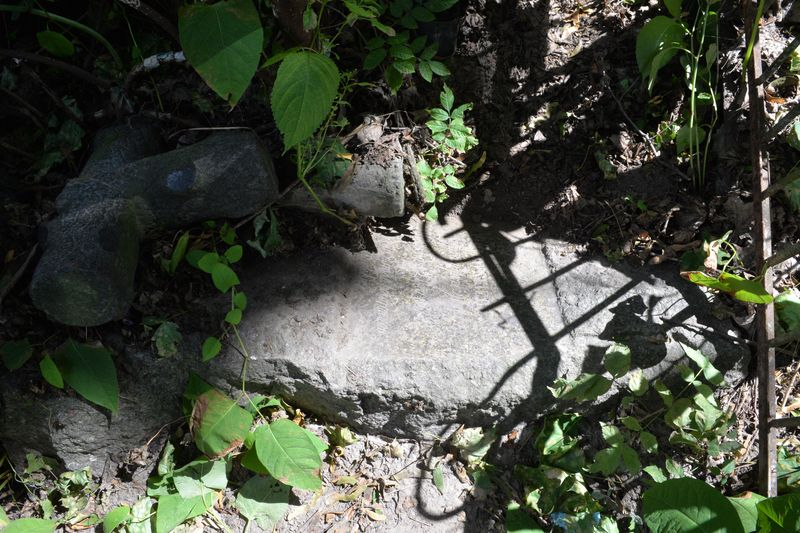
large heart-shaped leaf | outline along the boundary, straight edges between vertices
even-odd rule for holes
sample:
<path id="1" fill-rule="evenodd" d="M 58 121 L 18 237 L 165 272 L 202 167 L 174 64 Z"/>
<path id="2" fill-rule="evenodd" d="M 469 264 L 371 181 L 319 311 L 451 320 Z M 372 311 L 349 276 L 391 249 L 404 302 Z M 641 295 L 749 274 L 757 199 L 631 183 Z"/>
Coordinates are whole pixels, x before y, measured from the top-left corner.
<path id="1" fill-rule="evenodd" d="M 279 482 L 271 477 L 254 476 L 243 485 L 236 496 L 235 505 L 242 515 L 249 520 L 255 520 L 262 529 L 271 531 L 276 523 L 282 519 L 288 508 L 290 487 Z"/>
<path id="2" fill-rule="evenodd" d="M 191 427 L 197 447 L 208 456 L 213 458 L 225 455 L 242 444 L 253 421 L 252 415 L 216 389 L 212 389 L 199 395 L 195 402 L 191 417 Z"/>
<path id="3" fill-rule="evenodd" d="M 260 426 L 255 432 L 255 447 L 258 459 L 273 477 L 284 483 L 301 489 L 316 490 L 321 487 L 320 471 L 322 464 L 319 451 L 306 431 L 290 421 L 285 419 L 275 421 L 268 425 Z"/>
<path id="4" fill-rule="evenodd" d="M 63 380 L 85 398 L 94 403 L 107 408 L 114 413 L 118 413 L 119 397 L 119 391 L 115 366 L 109 351 L 104 348 L 80 344 L 69 338 L 56 352 L 53 359 L 61 373 Z"/>
<path id="5" fill-rule="evenodd" d="M 251 0 L 225 0 L 212 4 L 197 3 L 181 9 L 179 19 L 180 41 L 187 59 L 208 85 L 213 90 L 233 106 L 237 103 L 248 86 L 257 69 L 263 46 L 263 32 L 258 13 Z"/>
<path id="6" fill-rule="evenodd" d="M 331 109 L 338 90 L 339 72 L 335 63 L 330 59 L 316 52 L 298 51 L 286 56 L 279 67 L 271 98 L 271 105 L 276 124 L 284 138 L 284 146 L 288 150 L 311 136 L 326 118 Z"/>
<path id="7" fill-rule="evenodd" d="M 646 524 L 655 533 L 745 533 L 733 505 L 719 492 L 702 481 L 691 478 L 669 479 L 646 491 L 643 496 L 643 514 Z"/>
<path id="8" fill-rule="evenodd" d="M 637 36 L 636 45 L 636 58 L 640 72 L 646 81 L 650 77 L 649 88 L 650 90 L 659 69 L 669 62 L 679 49 L 684 38 L 684 30 L 680 23 L 671 18 L 663 16 L 656 16 L 647 22 L 642 28 Z"/>

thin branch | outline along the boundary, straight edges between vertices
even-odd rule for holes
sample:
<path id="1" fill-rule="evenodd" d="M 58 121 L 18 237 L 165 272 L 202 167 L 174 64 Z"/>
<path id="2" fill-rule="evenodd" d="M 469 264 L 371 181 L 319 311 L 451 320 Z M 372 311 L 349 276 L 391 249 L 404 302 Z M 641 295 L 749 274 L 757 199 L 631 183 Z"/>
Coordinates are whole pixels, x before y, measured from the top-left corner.
<path id="1" fill-rule="evenodd" d="M 65 62 L 33 53 L 16 50 L 0 49 L 0 56 L 16 58 L 38 63 L 65 71 L 77 78 L 102 88 L 108 88 L 112 85 L 111 81 L 96 76 L 80 68 Z"/>

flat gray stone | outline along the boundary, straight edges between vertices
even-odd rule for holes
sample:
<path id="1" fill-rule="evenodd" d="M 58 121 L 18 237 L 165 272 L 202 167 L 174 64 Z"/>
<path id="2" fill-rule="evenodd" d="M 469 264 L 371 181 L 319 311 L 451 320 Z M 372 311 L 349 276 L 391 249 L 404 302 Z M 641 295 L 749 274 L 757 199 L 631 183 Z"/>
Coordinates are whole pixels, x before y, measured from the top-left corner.
<path id="1" fill-rule="evenodd" d="M 666 374 L 683 355 L 678 340 L 701 349 L 735 382 L 741 379 L 750 351 L 737 341 L 731 323 L 714 318 L 702 291 L 679 278 L 676 265 L 638 267 L 582 258 L 575 246 L 557 241 L 535 242 L 521 230 L 507 232 L 480 225 L 465 227 L 458 219 L 444 224 L 412 223 L 413 237 L 372 235 L 379 253 L 351 253 L 341 249 L 302 253 L 256 265 L 241 275 L 250 304 L 240 329 L 251 355 L 247 371 L 248 390 L 271 390 L 309 411 L 348 424 L 364 432 L 432 438 L 452 424 L 485 425 L 534 417 L 556 407 L 548 387 L 558 377 L 602 370 L 601 361 L 606 347 L 615 340 L 631 345 L 634 365 L 642 367 L 649 378 Z M 232 351 L 211 362 L 212 373 L 235 389 L 240 387 L 241 356 Z"/>

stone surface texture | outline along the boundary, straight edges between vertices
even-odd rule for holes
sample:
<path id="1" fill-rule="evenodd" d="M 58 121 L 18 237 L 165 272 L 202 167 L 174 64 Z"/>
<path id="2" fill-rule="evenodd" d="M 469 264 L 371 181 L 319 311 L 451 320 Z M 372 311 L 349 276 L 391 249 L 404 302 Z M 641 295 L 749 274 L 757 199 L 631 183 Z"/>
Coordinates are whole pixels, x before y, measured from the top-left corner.
<path id="1" fill-rule="evenodd" d="M 469 425 L 512 424 L 521 417 L 535 416 L 557 407 L 547 387 L 558 377 L 602 370 L 602 354 L 612 341 L 626 342 L 633 350 L 633 364 L 644 369 L 647 377 L 665 376 L 683 355 L 678 340 L 699 348 L 724 369 L 730 382 L 740 381 L 750 351 L 736 339 L 731 323 L 714 318 L 702 291 L 679 278 L 677 264 L 646 268 L 582 258 L 575 246 L 559 241 L 535 242 L 522 231 L 499 231 L 486 224 L 466 226 L 458 219 L 445 224 L 413 223 L 411 236 L 373 234 L 378 253 L 351 253 L 339 248 L 271 260 L 265 276 L 263 263 L 241 276 L 250 302 L 241 330 L 252 356 L 246 372 L 249 390 L 276 392 L 308 411 L 349 424 L 361 431 L 430 439 L 462 422 Z M 242 357 L 232 351 L 211 362 L 211 373 L 234 389 L 239 386 Z"/>
<path id="2" fill-rule="evenodd" d="M 133 286 L 140 241 L 153 231 L 181 227 L 213 218 L 238 218 L 259 210 L 278 197 L 277 177 L 270 156 L 255 135 L 248 131 L 219 132 L 191 146 L 157 154 L 159 138 L 153 124 L 143 121 L 135 121 L 100 131 L 95 141 L 93 154 L 80 177 L 69 182 L 55 202 L 60 215 L 42 231 L 42 255 L 31 282 L 30 291 L 34 304 L 54 320 L 72 326 L 94 326 L 124 317 L 133 298 Z"/>

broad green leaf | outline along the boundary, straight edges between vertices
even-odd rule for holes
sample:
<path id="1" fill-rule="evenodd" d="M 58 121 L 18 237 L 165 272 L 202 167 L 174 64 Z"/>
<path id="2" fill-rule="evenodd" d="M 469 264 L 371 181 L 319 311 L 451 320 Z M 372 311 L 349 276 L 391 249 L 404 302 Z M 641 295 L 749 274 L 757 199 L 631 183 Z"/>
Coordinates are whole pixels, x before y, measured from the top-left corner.
<path id="1" fill-rule="evenodd" d="M 191 417 L 191 428 L 198 449 L 211 458 L 224 456 L 241 445 L 253 422 L 253 416 L 215 388 L 199 395 L 195 402 Z"/>
<path id="2" fill-rule="evenodd" d="M 683 428 L 689 425 L 691 421 L 691 415 L 694 409 L 690 400 L 686 398 L 679 398 L 672 403 L 665 414 L 664 417 L 665 422 L 671 427 L 676 428 Z"/>
<path id="3" fill-rule="evenodd" d="M 155 533 L 171 533 L 177 526 L 190 519 L 203 514 L 212 507 L 215 497 L 207 497 L 205 500 L 199 496 L 187 499 L 183 498 L 180 494 L 169 494 L 158 498 L 156 514 L 156 526 Z"/>
<path id="4" fill-rule="evenodd" d="M 171 476 L 174 470 L 175 465 L 174 458 L 175 448 L 173 444 L 168 440 L 165 445 L 164 449 L 162 451 L 161 456 L 157 465 L 157 474 L 161 476 Z"/>
<path id="5" fill-rule="evenodd" d="M 642 448 L 646 453 L 655 454 L 658 449 L 658 443 L 656 437 L 651 433 L 646 431 L 642 431 L 639 435 L 640 445 L 641 443 Z"/>
<path id="6" fill-rule="evenodd" d="M 127 525 L 127 529 L 126 533 L 152 533 L 151 521 L 152 509 L 154 500 L 148 497 L 144 497 L 135 503 L 131 509 L 131 522 Z"/>
<path id="7" fill-rule="evenodd" d="M 637 368 L 629 375 L 628 387 L 635 396 L 641 396 L 645 394 L 649 388 L 649 383 L 641 368 Z"/>
<path id="8" fill-rule="evenodd" d="M 60 371 L 50 356 L 46 355 L 40 362 L 39 367 L 40 367 L 40 371 L 44 379 L 51 385 L 62 390 L 64 386 L 63 378 Z"/>
<path id="9" fill-rule="evenodd" d="M 232 287 L 240 283 L 238 276 L 235 273 L 228 265 L 220 262 L 215 264 L 212 268 L 211 272 L 212 280 L 215 286 L 220 292 L 225 293 Z"/>
<path id="10" fill-rule="evenodd" d="M 673 18 L 677 19 L 681 19 L 681 8 L 682 0 L 664 0 L 664 3 L 669 13 Z"/>
<path id="11" fill-rule="evenodd" d="M 113 413 L 118 413 L 119 397 L 119 392 L 115 365 L 109 351 L 101 347 L 95 347 L 77 343 L 69 338 L 58 350 L 53 358 L 60 371 L 64 381 L 89 401 L 108 409 Z"/>
<path id="12" fill-rule="evenodd" d="M 179 15 L 179 29 L 181 45 L 188 61 L 212 89 L 234 107 L 249 85 L 251 80 L 257 69 L 263 46 L 263 31 L 258 12 L 253 4 L 252 0 L 225 0 L 212 4 L 192 4 L 181 9 Z"/>
<path id="13" fill-rule="evenodd" d="M 243 485 L 236 496 L 235 505 L 241 514 L 249 520 L 255 520 L 264 531 L 271 531 L 276 523 L 280 521 L 287 512 L 290 492 L 290 487 L 279 482 L 272 477 L 254 476 Z"/>
<path id="14" fill-rule="evenodd" d="M 795 290 L 791 290 L 782 293 L 775 297 L 774 304 L 778 321 L 783 328 L 789 332 L 800 331 L 800 298 Z"/>
<path id="15" fill-rule="evenodd" d="M 632 448 L 626 444 L 622 444 L 620 447 L 622 463 L 623 463 L 626 469 L 630 474 L 635 475 L 641 470 L 641 462 L 638 453 Z"/>
<path id="16" fill-rule="evenodd" d="M 653 383 L 653 387 L 661 398 L 666 407 L 671 406 L 674 400 L 673 394 L 669 389 L 663 382 L 659 380 L 655 380 Z"/>
<path id="17" fill-rule="evenodd" d="M 679 154 L 685 152 L 692 153 L 696 151 L 696 147 L 706 139 L 706 131 L 701 127 L 695 124 L 692 128 L 688 124 L 681 127 L 676 134 L 675 141 L 676 149 Z"/>
<path id="18" fill-rule="evenodd" d="M 594 374 L 581 374 L 577 379 L 571 380 L 560 379 L 556 380 L 553 386 L 548 388 L 555 397 L 564 400 L 574 400 L 579 403 L 593 400 L 604 394 L 610 389 L 612 382 L 608 379 L 602 376 Z"/>
<path id="19" fill-rule="evenodd" d="M 254 445 L 241 456 L 241 466 L 257 474 L 267 476 L 269 475 L 269 471 L 261 463 L 258 458 L 255 447 Z"/>
<path id="20" fill-rule="evenodd" d="M 743 527 L 745 533 L 751 533 L 756 531 L 757 527 L 758 514 L 757 505 L 766 498 L 753 492 L 747 492 L 735 497 L 728 497 L 728 499 L 733 505 L 736 510 Z"/>
<path id="21" fill-rule="evenodd" d="M 449 69 L 445 64 L 438 61 L 430 60 L 428 64 L 433 72 L 437 75 L 443 77 L 450 76 L 451 73 Z"/>
<path id="22" fill-rule="evenodd" d="M 229 248 L 225 251 L 224 255 L 228 262 L 232 264 L 237 262 L 242 259 L 243 253 L 243 247 L 240 245 L 234 245 Z"/>
<path id="23" fill-rule="evenodd" d="M 233 298 L 233 303 L 235 307 L 243 311 L 247 308 L 247 298 L 244 292 L 237 292 Z"/>
<path id="24" fill-rule="evenodd" d="M 454 95 L 452 91 L 447 84 L 444 84 L 442 92 L 440 94 L 440 102 L 444 110 L 448 112 L 451 110 L 454 103 Z"/>
<path id="25" fill-rule="evenodd" d="M 178 325 L 170 321 L 162 321 L 154 333 L 153 339 L 158 355 L 166 358 L 171 357 L 177 354 L 179 345 L 182 340 L 182 336 L 179 330 Z"/>
<path id="26" fill-rule="evenodd" d="M 594 456 L 594 461 L 589 467 L 589 471 L 602 473 L 604 476 L 608 476 L 614 473 L 618 468 L 622 459 L 622 453 L 620 447 L 616 446 L 602 449 Z"/>
<path id="27" fill-rule="evenodd" d="M 310 137 L 322 123 L 329 113 L 336 97 L 339 81 L 339 72 L 335 63 L 330 59 L 318 53 L 306 51 L 299 51 L 285 57 L 279 68 L 271 96 L 271 106 L 276 125 L 283 135 L 285 149 L 290 149 Z"/>
<path id="28" fill-rule="evenodd" d="M 125 504 L 117 507 L 108 513 L 106 515 L 103 520 L 103 533 L 112 533 L 121 525 L 129 521 L 131 517 L 131 508 Z"/>
<path id="29" fill-rule="evenodd" d="M 601 422 L 601 432 L 604 439 L 609 445 L 614 446 L 620 444 L 624 442 L 624 438 L 618 427 L 611 424 L 608 424 Z"/>
<path id="30" fill-rule="evenodd" d="M 65 58 L 73 56 L 75 52 L 75 48 L 72 42 L 64 35 L 58 32 L 46 30 L 47 31 L 41 31 L 36 34 L 36 37 L 41 47 L 51 54 L 58 57 Z"/>
<path id="31" fill-rule="evenodd" d="M 759 533 L 797 533 L 800 529 L 800 494 L 795 493 L 766 499 L 758 503 L 756 507 L 758 512 L 758 529 Z"/>
<path id="32" fill-rule="evenodd" d="M 387 83 L 392 93 L 395 94 L 399 90 L 402 85 L 403 81 L 403 74 L 392 64 L 386 68 L 384 75 Z"/>
<path id="33" fill-rule="evenodd" d="M 749 281 L 739 276 L 723 272 L 718 279 L 699 271 L 682 273 L 683 276 L 693 283 L 727 293 L 735 298 L 745 302 L 757 304 L 767 304 L 772 302 L 773 298 L 766 290 L 763 285 L 763 281 L 760 277 Z"/>
<path id="34" fill-rule="evenodd" d="M 432 476 L 433 483 L 442 496 L 444 493 L 444 483 L 445 483 L 443 474 L 441 464 L 437 464 L 437 466 L 433 469 Z"/>
<path id="35" fill-rule="evenodd" d="M 31 356 L 33 352 L 33 348 L 27 338 L 17 341 L 8 341 L 4 343 L 0 349 L 4 366 L 9 370 L 15 370 L 21 368 L 24 364 Z"/>
<path id="36" fill-rule="evenodd" d="M 703 372 L 704 377 L 713 385 L 718 386 L 722 385 L 724 381 L 724 377 L 713 365 L 706 356 L 702 354 L 699 350 L 693 348 L 683 343 L 679 343 L 686 354 Z"/>
<path id="37" fill-rule="evenodd" d="M 0 530 L 5 527 L 6 527 L 9 522 L 9 519 L 6 513 L 2 507 L 1 505 L 0 508 Z"/>
<path id="38" fill-rule="evenodd" d="M 202 346 L 201 353 L 202 351 L 202 359 L 204 362 L 212 359 L 220 353 L 222 345 L 218 338 L 213 336 L 209 336 L 211 337 L 206 338 Z"/>
<path id="39" fill-rule="evenodd" d="M 682 478 L 686 476 L 685 472 L 682 466 L 678 464 L 678 463 L 671 459 L 667 459 L 665 462 L 665 467 L 668 472 L 672 478 Z"/>
<path id="40" fill-rule="evenodd" d="M 655 465 L 649 465 L 642 470 L 650 476 L 656 483 L 660 483 L 665 481 L 668 479 L 662 469 Z"/>
<path id="41" fill-rule="evenodd" d="M 419 62 L 418 68 L 420 75 L 424 80 L 428 82 L 432 82 L 433 76 L 433 71 L 429 61 L 424 60 Z"/>
<path id="42" fill-rule="evenodd" d="M 291 486 L 308 490 L 318 490 L 321 486 L 320 472 L 322 464 L 319 452 L 314 444 L 305 431 L 291 421 L 283 419 L 258 427 L 255 432 L 255 447 L 258 459 L 276 479 Z"/>
<path id="43" fill-rule="evenodd" d="M 390 37 L 397 35 L 395 29 L 374 19 L 370 19 L 369 21 L 372 26 L 376 29 L 380 31 Z"/>
<path id="44" fill-rule="evenodd" d="M 603 364 L 607 371 L 615 378 L 619 378 L 626 374 L 630 368 L 631 360 L 631 353 L 630 348 L 623 344 L 613 343 L 606 351 L 603 360 Z"/>
<path id="45" fill-rule="evenodd" d="M 197 268 L 211 275 L 214 266 L 220 262 L 220 257 L 217 253 L 200 251 L 196 255 L 192 252 L 187 253 L 187 261 L 192 264 L 196 258 L 196 264 Z"/>
<path id="46" fill-rule="evenodd" d="M 637 432 L 642 431 L 642 427 L 638 419 L 632 416 L 625 416 L 620 420 L 624 426 L 628 429 L 632 431 L 636 431 Z"/>
<path id="47" fill-rule="evenodd" d="M 436 205 L 432 205 L 426 212 L 425 215 L 426 219 L 430 221 L 434 221 L 438 220 L 438 209 Z"/>
<path id="48" fill-rule="evenodd" d="M 53 520 L 47 520 L 35 518 L 21 518 L 10 522 L 2 531 L 5 533 L 54 533 L 57 525 L 57 522 Z"/>
<path id="49" fill-rule="evenodd" d="M 387 56 L 387 52 L 385 48 L 381 47 L 373 50 L 367 54 L 364 60 L 363 67 L 366 70 L 371 70 L 375 68 L 381 64 Z"/>
<path id="50" fill-rule="evenodd" d="M 745 533 L 734 507 L 720 492 L 701 481 L 690 478 L 666 480 L 648 490 L 643 494 L 643 516 L 646 523 L 653 533 Z"/>
<path id="51" fill-rule="evenodd" d="M 206 459 L 201 459 L 192 462 L 174 471 L 173 476 L 173 482 L 180 495 L 185 499 L 200 496 L 204 498 L 213 498 L 214 490 L 224 490 L 227 486 L 227 463 L 222 460 L 210 461 Z"/>
<path id="52" fill-rule="evenodd" d="M 236 308 L 229 310 L 225 317 L 225 321 L 233 325 L 237 325 L 241 322 L 242 316 L 242 312 L 240 308 Z"/>
<path id="53" fill-rule="evenodd" d="M 672 57 L 676 54 L 684 39 L 684 30 L 680 23 L 668 17 L 662 16 L 656 16 L 648 21 L 638 33 L 636 43 L 636 59 L 641 74 L 646 80 L 650 77 L 649 88 L 651 88 L 655 77 L 662 66 L 666 65 Z"/>
<path id="54" fill-rule="evenodd" d="M 546 533 L 539 525 L 537 521 L 516 502 L 512 502 L 508 504 L 506 515 L 506 520 L 505 524 L 507 533 Z"/>

